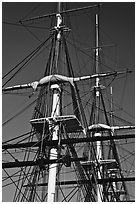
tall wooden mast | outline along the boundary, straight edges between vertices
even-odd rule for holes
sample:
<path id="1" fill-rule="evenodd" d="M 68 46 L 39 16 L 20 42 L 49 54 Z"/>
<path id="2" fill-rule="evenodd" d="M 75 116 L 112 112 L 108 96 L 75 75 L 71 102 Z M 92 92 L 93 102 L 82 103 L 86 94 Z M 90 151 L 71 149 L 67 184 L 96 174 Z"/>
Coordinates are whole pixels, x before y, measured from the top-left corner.
<path id="1" fill-rule="evenodd" d="M 49 171 L 48 188 L 48 193 L 47 202 L 54 202 L 55 200 L 56 182 L 57 164 L 58 163 L 54 163 L 49 165 Z M 51 117 L 54 118 L 60 115 L 60 88 L 58 84 L 54 84 L 50 86 L 53 91 L 53 99 L 52 110 Z M 58 14 L 56 15 L 57 23 L 56 30 L 57 28 L 57 34 L 55 52 L 56 59 L 55 60 L 55 69 L 57 73 L 58 68 L 58 64 L 59 48 L 59 44 L 61 36 L 61 32 L 59 29 L 62 22 L 62 17 L 61 19 L 60 10 L 61 4 L 59 1 L 58 6 Z M 52 136 L 52 140 L 58 140 L 59 129 L 59 125 L 55 125 Z M 50 159 L 57 159 L 58 155 L 57 150 L 57 148 L 52 148 L 50 151 Z"/>
<path id="2" fill-rule="evenodd" d="M 95 49 L 96 47 L 95 52 L 95 71 L 97 75 L 99 72 L 99 18 L 98 14 L 96 14 L 95 19 Z M 100 86 L 100 79 L 98 76 L 95 81 L 95 86 L 96 102 L 96 114 L 95 123 L 98 124 L 99 122 L 99 112 L 100 90 L 99 92 Z M 96 158 L 98 162 L 99 162 L 102 156 L 101 141 L 97 141 L 96 143 L 97 149 L 96 148 L 97 152 L 97 158 Z M 102 201 L 101 196 L 102 189 L 102 185 L 98 184 L 97 187 L 97 201 L 100 202 Z M 101 179 L 101 168 L 99 168 L 98 171 L 98 179 Z M 97 132 L 93 135 L 96 137 L 101 137 L 101 133 L 99 132 Z"/>

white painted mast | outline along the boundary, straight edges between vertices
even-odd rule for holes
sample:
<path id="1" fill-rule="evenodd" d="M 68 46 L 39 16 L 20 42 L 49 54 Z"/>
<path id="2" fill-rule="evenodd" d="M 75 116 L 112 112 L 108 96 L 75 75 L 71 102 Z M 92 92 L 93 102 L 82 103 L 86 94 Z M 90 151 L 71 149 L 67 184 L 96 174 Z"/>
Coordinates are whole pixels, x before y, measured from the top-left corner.
<path id="1" fill-rule="evenodd" d="M 96 14 L 95 22 L 95 26 L 96 42 L 95 56 L 95 60 L 96 64 L 95 63 L 96 74 L 100 73 L 99 72 L 99 29 L 98 14 Z M 99 91 L 100 85 L 100 80 L 98 76 L 95 81 L 96 97 L 96 124 L 100 123 L 99 122 L 99 95 L 100 95 Z M 97 141 L 96 145 L 97 145 L 97 160 L 99 163 L 102 156 L 101 141 Z M 97 186 L 97 200 L 98 202 L 102 202 L 102 190 L 103 192 L 102 186 L 103 185 L 99 184 Z M 101 179 L 101 167 L 99 167 L 98 172 L 98 179 Z M 97 137 L 95 136 L 100 136 L 101 138 L 101 134 L 102 133 L 98 132 L 93 136 Z"/>
<path id="2" fill-rule="evenodd" d="M 56 189 L 56 181 L 57 167 L 57 163 L 54 163 L 49 165 L 49 172 L 48 187 L 48 191 L 47 202 L 54 202 L 56 201 L 55 197 Z M 55 117 L 60 115 L 60 88 L 58 84 L 54 84 L 50 86 L 53 91 L 53 101 L 51 117 L 55 118 Z M 58 61 L 59 49 L 59 43 L 61 36 L 61 32 L 59 29 L 62 22 L 62 19 L 60 13 L 60 3 L 58 3 L 58 13 L 56 16 L 57 20 L 57 24 L 56 28 L 58 33 L 57 32 L 56 49 L 56 59 L 55 67 L 57 72 Z M 52 140 L 58 140 L 59 134 L 59 127 L 60 126 L 56 125 L 53 130 Z M 50 151 L 50 160 L 59 158 L 58 157 L 58 155 L 57 148 L 52 148 Z"/>

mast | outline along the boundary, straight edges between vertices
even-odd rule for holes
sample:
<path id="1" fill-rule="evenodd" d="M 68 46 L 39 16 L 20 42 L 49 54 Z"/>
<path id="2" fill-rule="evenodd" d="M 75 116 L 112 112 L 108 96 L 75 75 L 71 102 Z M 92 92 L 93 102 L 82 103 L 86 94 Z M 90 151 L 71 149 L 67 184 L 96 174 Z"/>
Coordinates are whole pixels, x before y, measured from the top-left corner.
<path id="1" fill-rule="evenodd" d="M 99 72 L 99 18 L 98 14 L 96 14 L 95 19 L 95 36 L 96 34 L 95 43 L 95 48 L 96 46 L 95 53 L 95 71 L 97 75 Z M 100 101 L 99 103 L 100 94 L 99 92 L 100 86 L 99 81 L 100 83 L 100 79 L 98 76 L 95 81 L 95 86 L 96 102 L 96 116 L 95 121 L 96 119 L 95 123 L 98 124 L 99 122 L 99 105 Z M 97 147 L 97 157 L 97 161 L 101 161 L 100 160 L 102 156 L 101 141 L 97 141 L 96 143 Z M 98 184 L 97 185 L 97 201 L 100 202 L 102 201 L 101 197 L 102 191 L 102 185 Z M 98 179 L 101 179 L 101 167 L 99 167 L 97 175 L 98 175 Z M 101 133 L 99 132 L 97 132 L 93 135 L 96 137 L 101 137 Z"/>
<path id="2" fill-rule="evenodd" d="M 111 126 L 113 125 L 113 91 L 112 93 L 113 90 L 111 85 L 110 89 L 110 93 L 111 101 L 111 105 L 110 103 L 111 107 L 109 108 L 111 108 L 110 112 L 110 116 Z"/>
<path id="3" fill-rule="evenodd" d="M 55 202 L 56 183 L 57 165 L 57 163 L 54 163 L 49 165 L 49 171 L 48 188 L 48 193 L 47 202 Z M 54 84 L 50 86 L 53 91 L 53 99 L 52 110 L 51 117 L 54 118 L 60 115 L 60 88 L 58 84 Z M 55 64 L 55 69 L 57 73 L 58 65 L 59 48 L 59 44 L 61 36 L 61 32 L 59 29 L 62 22 L 61 16 L 60 13 L 61 4 L 59 1 L 58 6 L 58 14 L 56 15 L 57 21 L 57 27 L 56 25 L 57 31 L 57 35 L 55 51 L 55 57 L 56 55 Z M 58 140 L 59 134 L 59 125 L 55 125 L 53 132 L 52 138 L 53 142 L 54 140 Z M 58 155 L 57 148 L 51 148 L 50 153 L 50 159 L 57 159 L 58 157 Z"/>

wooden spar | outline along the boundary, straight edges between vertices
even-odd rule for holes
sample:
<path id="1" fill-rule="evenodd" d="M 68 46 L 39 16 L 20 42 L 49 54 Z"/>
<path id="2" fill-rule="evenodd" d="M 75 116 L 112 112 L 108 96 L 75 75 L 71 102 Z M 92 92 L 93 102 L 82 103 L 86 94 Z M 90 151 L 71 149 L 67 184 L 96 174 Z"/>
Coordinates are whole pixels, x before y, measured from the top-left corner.
<path id="1" fill-rule="evenodd" d="M 97 179 L 98 183 L 100 184 L 108 182 L 122 182 L 122 181 L 126 182 L 131 181 L 135 181 L 135 177 L 125 177 L 123 178 L 109 178 L 101 179 Z M 69 181 L 64 181 L 56 182 L 56 185 L 77 185 L 86 183 L 90 183 L 91 181 L 87 180 L 67 180 Z M 47 183 L 40 183 L 38 184 L 36 185 L 38 186 L 47 186 Z M 33 185 L 31 184 L 27 184 L 29 185 L 25 185 L 22 187 L 30 187 Z M 92 182 L 94 183 L 94 181 L 92 181 Z"/>
<path id="2" fill-rule="evenodd" d="M 49 159 L 51 160 L 45 159 L 39 159 L 35 161 L 19 161 L 11 162 L 3 163 L 2 166 L 3 169 L 8 168 L 26 167 L 31 166 L 35 166 L 39 165 L 38 166 L 43 168 L 46 166 L 44 165 L 50 164 L 54 164 L 54 165 L 58 163 L 64 163 L 65 165 L 65 161 L 63 156 L 61 159 Z M 85 157 L 82 157 L 78 158 L 70 158 L 71 163 L 72 162 L 77 161 L 86 161 L 86 158 Z M 53 183 L 51 181 L 51 183 L 53 187 Z M 52 180 L 53 182 L 53 178 L 52 176 Z M 55 165 L 54 168 L 55 170 Z"/>
<path id="3" fill-rule="evenodd" d="M 111 136 L 107 136 L 99 137 L 101 136 L 91 137 L 76 138 L 66 139 L 62 139 L 60 142 L 61 145 L 68 144 L 72 144 L 88 142 L 102 141 L 111 140 L 109 141 L 113 140 L 128 139 L 130 139 L 135 138 L 135 134 L 126 134 L 122 135 L 113 135 L 113 137 Z M 32 148 L 39 147 L 41 144 L 41 142 L 28 142 L 26 143 L 22 143 L 10 144 L 6 144 L 2 145 L 2 149 L 4 150 L 8 149 L 23 148 L 27 148 L 31 147 Z M 43 142 L 44 146 L 52 146 L 50 147 L 57 146 L 58 144 L 58 140 L 46 141 L 45 139 Z"/>
<path id="4" fill-rule="evenodd" d="M 78 82 L 84 80 L 94 79 L 112 76 L 115 76 L 123 74 L 132 73 L 132 71 L 128 70 L 124 70 L 126 71 L 119 71 L 103 73 L 100 73 L 87 76 L 77 77 L 68 77 L 56 74 L 47 76 L 43 78 L 38 81 L 35 81 L 27 84 L 17 85 L 9 87 L 3 88 L 2 91 L 4 93 L 11 91 L 18 90 L 26 89 L 31 88 L 33 88 L 34 92 L 37 88 L 47 84 L 48 86 L 49 82 L 51 84 L 56 84 L 67 83 L 69 82 L 72 86 L 73 84 L 73 82 Z"/>
<path id="5" fill-rule="evenodd" d="M 101 6 L 103 4 L 95 4 L 97 5 L 88 6 L 80 8 L 65 10 L 67 11 L 60 11 L 61 16 L 63 14 L 74 12 L 79 11 L 81 11 L 87 9 L 89 9 Z M 41 16 L 34 17 L 29 19 L 22 20 L 20 21 L 21 23 L 35 20 L 48 17 L 56 16 L 58 13 L 51 13 L 53 14 L 48 14 Z"/>

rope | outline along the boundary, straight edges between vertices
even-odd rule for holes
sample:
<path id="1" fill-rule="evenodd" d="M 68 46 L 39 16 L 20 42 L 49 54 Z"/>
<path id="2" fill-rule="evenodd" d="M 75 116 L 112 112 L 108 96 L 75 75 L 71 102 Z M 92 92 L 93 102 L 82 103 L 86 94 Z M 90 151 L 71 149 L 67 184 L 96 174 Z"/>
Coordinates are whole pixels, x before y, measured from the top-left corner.
<path id="1" fill-rule="evenodd" d="M 14 119 L 21 114 L 26 110 L 32 105 L 36 102 L 37 99 L 36 99 L 24 108 L 22 109 L 17 113 L 6 121 L 2 124 L 4 126 L 12 120 Z"/>
<path id="2" fill-rule="evenodd" d="M 26 60 L 27 60 L 15 73 L 11 76 L 7 82 L 5 82 L 5 84 L 1 87 L 3 87 L 17 74 L 30 60 L 31 58 L 32 60 L 32 58 L 45 44 L 51 37 L 50 35 L 45 41 L 41 44 L 33 51 L 19 63 L 7 73 L 6 73 L 2 79 L 3 79 L 13 71 L 21 64 Z M 27 59 L 28 57 L 29 59 Z"/>
<path id="3" fill-rule="evenodd" d="M 2 144 L 4 144 L 12 141 L 23 137 L 24 136 L 28 135 L 29 134 L 33 132 L 28 132 L 26 133 L 25 133 L 21 135 L 6 141 L 2 142 Z"/>

